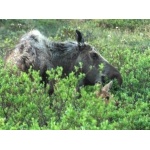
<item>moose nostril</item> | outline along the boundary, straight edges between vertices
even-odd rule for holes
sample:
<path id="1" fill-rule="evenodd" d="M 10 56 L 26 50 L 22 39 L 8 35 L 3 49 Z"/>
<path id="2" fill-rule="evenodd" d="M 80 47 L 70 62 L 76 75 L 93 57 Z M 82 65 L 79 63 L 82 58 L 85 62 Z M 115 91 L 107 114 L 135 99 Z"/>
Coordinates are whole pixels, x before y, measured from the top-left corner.
<path id="1" fill-rule="evenodd" d="M 109 100 L 109 96 L 106 96 L 106 99 Z"/>

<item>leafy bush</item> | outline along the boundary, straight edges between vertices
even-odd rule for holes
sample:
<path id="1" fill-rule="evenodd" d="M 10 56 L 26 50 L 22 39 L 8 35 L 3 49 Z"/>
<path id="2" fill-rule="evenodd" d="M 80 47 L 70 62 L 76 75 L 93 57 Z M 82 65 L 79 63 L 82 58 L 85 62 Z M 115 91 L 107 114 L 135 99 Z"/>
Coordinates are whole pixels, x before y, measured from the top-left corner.
<path id="1" fill-rule="evenodd" d="M 46 120 L 45 111 L 50 111 L 49 108 L 49 96 L 44 88 L 44 85 L 39 81 L 41 80 L 37 72 L 32 72 L 33 81 L 28 77 L 32 75 L 28 75 L 25 73 L 21 73 L 18 77 L 15 73 L 13 74 L 8 70 L 2 69 L 0 74 L 1 82 L 0 96 L 1 112 L 1 117 L 4 118 L 6 125 L 5 124 L 5 129 L 21 129 L 30 128 L 32 124 L 33 119 L 37 119 L 39 124 L 40 125 L 44 125 Z"/>
<path id="2" fill-rule="evenodd" d="M 54 94 L 51 96 L 48 95 L 48 85 L 46 89 L 42 83 L 38 72 L 30 70 L 30 73 L 28 74 L 22 72 L 19 76 L 9 70 L 1 68 L 0 78 L 1 76 L 0 103 L 1 107 L 0 114 L 1 118 L 0 125 L 1 129 L 149 129 L 150 116 L 149 115 L 149 103 L 140 99 L 135 100 L 134 95 L 130 95 L 126 93 L 126 89 L 120 93 L 116 94 L 116 96 L 112 97 L 109 104 L 107 106 L 101 98 L 96 98 L 94 91 L 98 90 L 99 87 L 95 86 L 91 86 L 82 88 L 80 94 L 75 90 L 78 80 L 84 76 L 82 74 L 77 77 L 75 76 L 74 72 L 70 73 L 68 77 L 62 79 L 61 76 L 62 72 L 62 68 L 58 68 L 55 70 L 48 71 L 49 77 L 51 79 L 55 79 L 56 81 Z M 118 99 L 117 96 L 121 98 L 122 99 Z"/>

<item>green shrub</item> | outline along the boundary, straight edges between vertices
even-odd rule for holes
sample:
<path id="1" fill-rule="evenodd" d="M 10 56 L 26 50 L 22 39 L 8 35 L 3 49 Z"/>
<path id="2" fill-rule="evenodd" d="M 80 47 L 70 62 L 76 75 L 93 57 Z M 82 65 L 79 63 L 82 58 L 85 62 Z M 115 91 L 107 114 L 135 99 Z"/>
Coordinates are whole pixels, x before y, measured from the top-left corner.
<path id="1" fill-rule="evenodd" d="M 68 77 L 64 78 L 61 78 L 62 68 L 58 68 L 55 70 L 48 71 L 49 77 L 51 79 L 55 79 L 56 82 L 55 87 L 55 91 L 53 95 L 49 96 L 48 93 L 48 88 L 50 87 L 44 88 L 44 83 L 41 83 L 41 79 L 38 72 L 30 70 L 30 73 L 28 74 L 22 72 L 19 76 L 17 74 L 10 72 L 6 69 L 1 68 L 0 77 L 1 77 L 0 90 L 0 103 L 1 107 L 0 114 L 1 117 L 0 122 L 0 129 L 67 129 L 97 129 L 95 130 L 102 129 L 149 129 L 150 116 L 149 115 L 149 103 L 140 99 L 135 100 L 134 96 L 126 93 L 126 89 L 119 94 L 114 95 L 111 99 L 109 104 L 107 106 L 101 98 L 96 98 L 94 92 L 100 87 L 96 86 L 92 86 L 82 87 L 80 94 L 75 91 L 78 80 L 82 78 L 85 75 L 80 74 L 77 78 L 74 72 L 70 73 Z M 115 104 L 119 101 L 119 105 Z"/>

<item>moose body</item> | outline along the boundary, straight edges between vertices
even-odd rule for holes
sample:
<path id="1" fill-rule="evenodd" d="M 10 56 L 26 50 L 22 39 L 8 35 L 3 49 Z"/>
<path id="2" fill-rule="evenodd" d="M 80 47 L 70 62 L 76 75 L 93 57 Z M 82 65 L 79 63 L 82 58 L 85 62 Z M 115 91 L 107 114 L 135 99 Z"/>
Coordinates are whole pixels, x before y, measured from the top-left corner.
<path id="1" fill-rule="evenodd" d="M 9 62 L 14 65 L 15 64 L 21 71 L 25 71 L 27 72 L 31 65 L 34 70 L 40 70 L 40 74 L 42 77 L 44 82 L 49 82 L 51 85 L 50 93 L 53 93 L 53 86 L 52 82 L 47 80 L 46 71 L 56 67 L 59 66 L 63 68 L 63 75 L 67 75 L 75 69 L 75 66 L 80 66 L 80 64 L 82 64 L 82 68 L 78 71 L 85 74 L 84 80 L 80 81 L 78 86 L 87 85 L 93 85 L 97 83 L 101 83 L 103 82 L 103 78 L 104 76 L 108 76 L 108 78 L 112 79 L 116 78 L 117 79 L 119 84 L 121 85 L 122 83 L 122 79 L 121 75 L 118 70 L 108 63 L 108 61 L 100 55 L 98 51 L 92 46 L 84 42 L 83 36 L 82 35 L 80 31 L 76 30 L 76 38 L 77 42 L 54 42 L 49 40 L 45 37 L 38 31 L 37 30 L 33 30 L 26 34 L 20 39 L 19 43 L 13 51 L 6 58 L 6 64 Z M 99 65 L 103 63 L 103 68 L 101 71 Z"/>

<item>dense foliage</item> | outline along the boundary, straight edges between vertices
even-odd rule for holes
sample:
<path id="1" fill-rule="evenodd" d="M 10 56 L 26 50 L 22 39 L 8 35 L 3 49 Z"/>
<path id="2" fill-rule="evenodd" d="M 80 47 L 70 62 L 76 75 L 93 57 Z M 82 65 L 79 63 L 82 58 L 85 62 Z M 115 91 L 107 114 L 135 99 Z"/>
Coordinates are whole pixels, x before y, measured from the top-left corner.
<path id="1" fill-rule="evenodd" d="M 149 40 L 150 34 L 150 20 L 0 20 L 0 52 L 1 56 L 0 67 L 0 129 L 81 129 L 128 129 L 150 129 L 150 44 Z M 96 85 L 94 86 L 82 87 L 80 96 L 75 90 L 78 79 L 85 75 L 81 74 L 77 77 L 73 71 L 67 78 L 61 78 L 62 68 L 57 68 L 57 70 L 48 71 L 49 77 L 50 79 L 54 78 L 57 82 L 55 86 L 55 93 L 51 96 L 48 95 L 48 87 L 45 88 L 42 82 L 38 72 L 30 70 L 29 74 L 16 72 L 14 67 L 14 71 L 4 68 L 4 62 L 3 60 L 6 52 L 14 48 L 19 38 L 25 33 L 34 28 L 38 29 L 51 40 L 59 40 L 57 41 L 71 40 L 75 40 L 75 29 L 81 30 L 84 34 L 85 40 L 97 48 L 102 55 L 114 66 L 121 72 L 123 79 L 123 86 L 116 90 L 117 83 L 115 81 L 111 92 L 112 96 L 110 99 L 110 103 L 106 105 L 101 98 L 96 98 L 94 93 L 99 87 Z"/>

